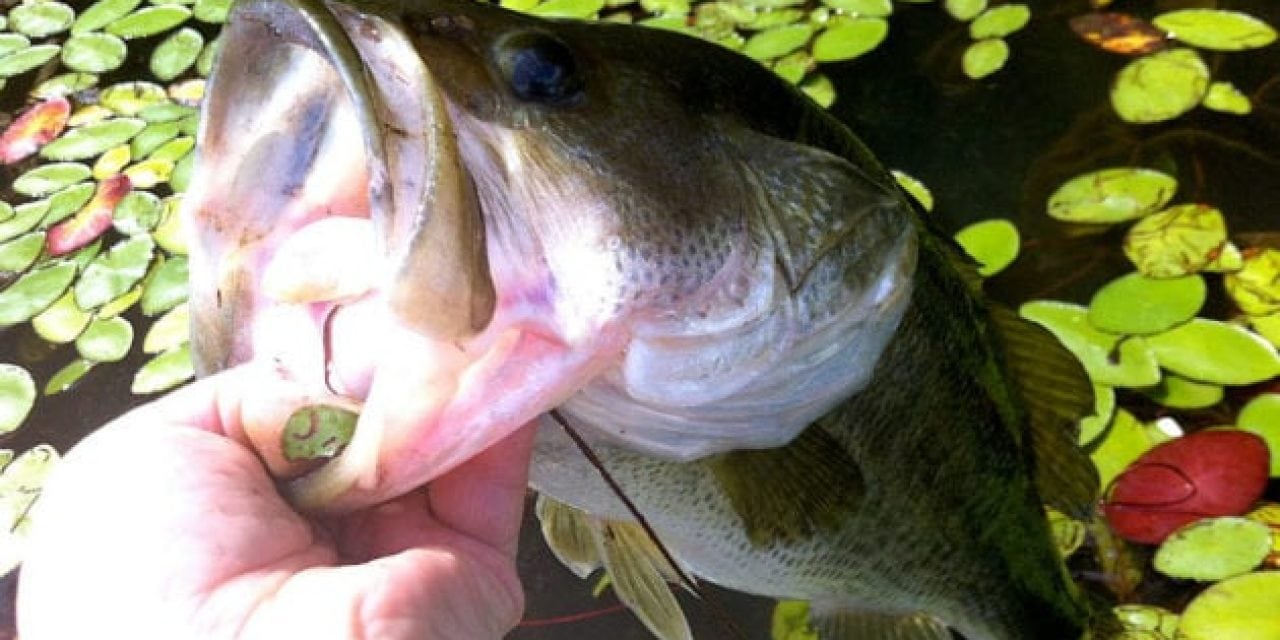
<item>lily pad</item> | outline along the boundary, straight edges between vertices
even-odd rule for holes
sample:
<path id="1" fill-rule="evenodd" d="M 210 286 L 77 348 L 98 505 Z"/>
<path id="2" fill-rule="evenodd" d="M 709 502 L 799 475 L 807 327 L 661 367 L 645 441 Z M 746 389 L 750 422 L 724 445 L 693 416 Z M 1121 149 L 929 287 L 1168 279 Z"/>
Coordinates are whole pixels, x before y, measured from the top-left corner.
<path id="1" fill-rule="evenodd" d="M 61 47 L 56 44 L 42 44 L 28 47 L 0 58 L 0 78 L 12 77 L 34 69 L 46 63 L 59 53 Z"/>
<path id="2" fill-rule="evenodd" d="M 835 20 L 815 39 L 811 48 L 813 59 L 819 62 L 830 62 L 851 60 L 873 50 L 882 43 L 888 34 L 889 26 L 885 18 L 861 17 L 851 19 Z"/>
<path id="3" fill-rule="evenodd" d="M 1161 375 L 1155 356 L 1142 337 L 1124 338 L 1097 330 L 1088 321 L 1086 307 L 1054 301 L 1032 301 L 1022 305 L 1019 312 L 1021 316 L 1043 326 L 1056 336 L 1062 344 L 1079 359 L 1094 382 L 1111 386 L 1130 387 L 1149 387 L 1158 383 Z"/>
<path id="4" fill-rule="evenodd" d="M 1237 418 L 1237 426 L 1241 429 L 1255 433 L 1265 440 L 1271 453 L 1269 473 L 1271 477 L 1280 477 L 1280 394 L 1272 393 L 1263 393 L 1250 400 L 1241 410 Z"/>
<path id="5" fill-rule="evenodd" d="M 13 215 L 3 222 L 0 222 L 0 242 L 16 237 L 33 229 L 47 214 L 49 207 L 48 201 L 34 201 L 36 202 L 25 203 L 13 209 Z"/>
<path id="6" fill-rule="evenodd" d="M 1089 304 L 1089 322 L 1098 329 L 1111 333 L 1143 335 L 1163 332 L 1194 317 L 1202 307 L 1207 295 L 1207 287 L 1202 276 L 1195 275 L 1166 279 L 1153 279 L 1135 272 L 1120 277 L 1108 283 L 1095 293 Z"/>
<path id="7" fill-rule="evenodd" d="M 122 65 L 127 55 L 127 46 L 123 40 L 113 35 L 97 32 L 88 32 L 71 36 L 65 43 L 61 57 L 62 63 L 71 70 L 87 74 L 100 74 L 115 70 Z"/>
<path id="8" fill-rule="evenodd" d="M 97 362 L 114 362 L 123 359 L 128 352 L 133 340 L 134 332 L 131 324 L 125 319 L 118 317 L 93 320 L 75 341 L 76 350 L 85 359 Z"/>
<path id="9" fill-rule="evenodd" d="M 207 43 L 196 60 L 196 70 L 198 75 L 202 77 L 207 77 L 211 72 L 214 61 L 221 43 L 221 38 L 219 37 Z"/>
<path id="10" fill-rule="evenodd" d="M 1200 318 L 1196 318 L 1166 332 L 1147 337 L 1147 344 L 1161 366 L 1180 375 L 1199 381 L 1228 385 L 1247 385 L 1267 380 L 1280 374 L 1280 357 L 1273 346 L 1256 334 L 1236 325 Z"/>
<path id="11" fill-rule="evenodd" d="M 0 435 L 7 434 L 17 429 L 26 418 L 34 404 L 36 393 L 35 385 L 30 373 L 20 366 L 0 362 Z"/>
<path id="12" fill-rule="evenodd" d="M 76 358 L 53 374 L 46 383 L 42 393 L 47 396 L 58 394 L 69 390 L 90 371 L 91 371 L 96 363 L 82 358 Z"/>
<path id="13" fill-rule="evenodd" d="M 1050 216 L 1058 220 L 1081 223 L 1115 223 L 1136 219 L 1158 211 L 1170 201 L 1177 190 L 1177 180 L 1159 171 L 1137 167 L 1116 167 L 1093 172 L 1075 177 L 1059 187 L 1049 199 L 1047 209 Z"/>
<path id="14" fill-rule="evenodd" d="M 152 354 L 176 348 L 189 341 L 189 307 L 187 303 L 181 303 L 155 321 L 144 338 L 142 349 L 145 353 Z"/>
<path id="15" fill-rule="evenodd" d="M 32 232 L 6 242 L 0 243 L 0 272 L 7 272 L 14 273 L 23 271 L 32 265 L 43 249 L 45 236 L 44 232 Z"/>
<path id="16" fill-rule="evenodd" d="M 1005 4 L 988 9 L 971 22 L 969 26 L 970 37 L 975 40 L 980 40 L 990 38 L 1003 38 L 1024 28 L 1031 18 L 1031 12 L 1028 6 L 1023 4 Z"/>
<path id="17" fill-rule="evenodd" d="M 104 89 L 99 96 L 99 104 L 109 109 L 116 114 L 129 117 L 138 116 L 144 109 L 171 102 L 163 86 L 151 82 L 141 81 L 129 81 L 115 84 Z"/>
<path id="18" fill-rule="evenodd" d="M 1152 400 L 1166 407 L 1178 409 L 1202 409 L 1218 404 L 1224 398 L 1224 388 L 1220 385 L 1194 381 L 1173 374 L 1169 374 L 1164 376 L 1159 385 L 1146 393 Z"/>
<path id="19" fill-rule="evenodd" d="M 742 51 L 747 56 L 757 60 L 771 60 L 791 53 L 806 45 L 813 34 L 814 27 L 807 23 L 801 23 L 774 27 L 757 33 L 748 38 Z"/>
<path id="20" fill-rule="evenodd" d="M 169 122 L 178 121 L 190 116 L 196 116 L 198 112 L 195 108 L 166 101 L 144 107 L 137 115 L 148 123 Z"/>
<path id="21" fill-rule="evenodd" d="M 1170 120 L 1189 111 L 1199 104 L 1207 93 L 1210 77 L 1208 68 L 1199 54 L 1193 50 L 1184 48 L 1173 48 L 1150 54 L 1132 61 L 1119 72 L 1111 90 L 1111 102 L 1120 118 L 1130 123 L 1152 123 Z"/>
<path id="22" fill-rule="evenodd" d="M 129 179 L 131 184 L 140 189 L 150 189 L 161 183 L 168 182 L 176 166 L 172 161 L 154 158 L 149 158 L 126 168 L 123 174 Z"/>
<path id="23" fill-rule="evenodd" d="M 107 121 L 74 129 L 42 148 L 40 152 L 42 157 L 57 161 L 81 160 L 94 157 L 113 147 L 126 142 L 144 128 L 146 123 L 140 119 L 126 118 L 117 118 Z"/>
<path id="24" fill-rule="evenodd" d="M 21 561 L 25 537 L 30 527 L 30 514 L 33 503 L 38 499 L 46 476 L 59 460 L 58 452 L 46 444 L 40 444 L 28 450 L 6 465 L 0 478 L 0 570 L 7 573 Z"/>
<path id="25" fill-rule="evenodd" d="M 1239 248 L 1229 241 L 1227 241 L 1218 252 L 1201 271 L 1216 273 L 1231 273 L 1240 270 L 1243 266 L 1243 255 Z"/>
<path id="26" fill-rule="evenodd" d="M 179 122 L 169 122 L 150 123 L 131 140 L 130 145 L 132 158 L 146 158 L 154 151 L 164 144 L 172 140 L 178 136 L 180 127 Z"/>
<path id="27" fill-rule="evenodd" d="M 529 10 L 529 14 L 547 18 L 569 18 L 585 20 L 595 18 L 604 6 L 604 0 L 547 0 Z"/>
<path id="28" fill-rule="evenodd" d="M 180 215 L 181 195 L 169 196 L 163 200 L 164 208 L 161 221 L 152 233 L 152 237 L 160 248 L 172 255 L 183 255 L 187 254 L 186 236 L 183 229 L 182 216 Z"/>
<path id="29" fill-rule="evenodd" d="M 135 394 L 145 394 L 162 392 L 177 386 L 192 378 L 194 374 L 189 345 L 184 345 L 179 348 L 163 352 L 153 358 L 138 369 L 131 386 L 131 392 Z"/>
<path id="30" fill-rule="evenodd" d="M 163 5 L 147 7 L 113 21 L 104 28 L 106 32 L 126 40 L 146 37 L 165 32 L 185 22 L 191 15 L 191 9 L 178 5 Z"/>
<path id="31" fill-rule="evenodd" d="M 76 273 L 76 265 L 63 261 L 59 261 L 29 272 L 5 289 L 0 292 L 0 327 L 12 326 L 26 321 L 46 308 L 59 298 L 71 283 Z"/>
<path id="32" fill-rule="evenodd" d="M 892 14 L 893 6 L 891 0 L 823 0 L 823 4 L 833 9 L 854 15 L 866 17 L 887 17 Z"/>
<path id="33" fill-rule="evenodd" d="M 1203 204 L 1186 204 L 1172 207 L 1144 218 L 1132 226 L 1124 239 L 1124 253 L 1143 274 L 1155 278 L 1173 278 L 1200 271 L 1220 253 L 1227 240 L 1225 221 L 1219 209 Z"/>
<path id="34" fill-rule="evenodd" d="M 1012 222 L 1002 219 L 992 219 L 971 224 L 957 232 L 955 239 L 968 254 L 980 263 L 979 274 L 985 277 L 993 276 L 1006 268 L 1017 258 L 1020 247 L 1020 238 L 1017 228 Z"/>
<path id="35" fill-rule="evenodd" d="M 1113 612 L 1125 631 L 1116 640 L 1174 640 L 1175 634 L 1180 616 L 1164 608 L 1142 604 L 1124 604 L 1112 608 Z"/>
<path id="36" fill-rule="evenodd" d="M 148 316 L 152 316 L 169 310 L 187 300 L 188 264 L 186 257 L 176 256 L 166 261 L 148 278 L 141 301 L 141 311 Z"/>
<path id="37" fill-rule="evenodd" d="M 132 159 L 132 153 L 128 144 L 121 144 L 106 150 L 95 162 L 92 170 L 94 179 L 103 180 L 119 175 Z"/>
<path id="38" fill-rule="evenodd" d="M 193 8 L 193 14 L 196 19 L 204 22 L 216 24 L 221 24 L 225 22 L 233 0 L 195 0 Z"/>
<path id="39" fill-rule="evenodd" d="M 46 196 L 73 184 L 81 182 L 89 178 L 92 172 L 89 167 L 79 163 L 52 163 L 39 166 L 23 174 L 15 179 L 12 184 L 14 191 L 33 198 Z"/>
<path id="40" fill-rule="evenodd" d="M 819 640 L 818 631 L 811 626 L 809 619 L 810 604 L 803 600 L 781 600 L 776 603 L 771 620 L 771 640 Z"/>
<path id="41" fill-rule="evenodd" d="M 1202 102 L 1205 107 L 1217 111 L 1241 115 L 1249 114 L 1252 110 L 1251 102 L 1247 96 L 1229 82 L 1213 82 L 1210 87 Z"/>
<path id="42" fill-rule="evenodd" d="M 45 100 L 64 97 L 96 86 L 98 82 L 98 77 L 90 73 L 71 72 L 57 75 L 42 82 L 31 91 L 31 97 L 38 99 Z M 64 56 L 66 49 L 64 44 Z"/>
<path id="43" fill-rule="evenodd" d="M 958 21 L 966 22 L 975 18 L 987 8 L 988 0 L 944 0 L 944 7 L 947 12 Z"/>
<path id="44" fill-rule="evenodd" d="M 98 306 L 124 293 L 138 282 L 146 273 L 153 256 L 154 248 L 154 241 L 148 235 L 137 235 L 117 244 L 105 253 L 99 256 L 87 267 L 74 288 L 77 301 L 81 308 L 90 309 Z"/>
<path id="45" fill-rule="evenodd" d="M 131 191 L 122 198 L 114 209 L 112 223 L 116 230 L 125 235 L 136 235 L 149 232 L 158 224 L 163 212 L 163 206 L 160 198 L 148 192 L 142 191 Z"/>
<path id="46" fill-rule="evenodd" d="M 1280 607 L 1275 606 L 1280 599 L 1280 571 L 1263 571 L 1234 577 L 1211 586 L 1190 602 L 1183 612 L 1179 625 L 1179 640 L 1273 640 L 1280 637 Z"/>
<path id="47" fill-rule="evenodd" d="M 301 408 L 292 414 L 287 421 L 282 437 L 283 457 L 292 462 L 321 460 L 331 458 L 339 454 L 349 441 L 354 433 L 359 414 L 344 408 L 325 405 L 314 405 Z"/>
<path id="48" fill-rule="evenodd" d="M 1249 321 L 1250 325 L 1258 334 L 1262 336 L 1275 347 L 1280 348 L 1280 313 L 1276 313 L 1263 316 L 1253 316 L 1249 317 Z"/>
<path id="49" fill-rule="evenodd" d="M 908 174 L 895 168 L 891 173 L 901 188 L 909 194 L 926 211 L 932 211 L 934 204 L 934 198 L 932 193 L 927 186 L 923 182 Z"/>
<path id="50" fill-rule="evenodd" d="M 22 35 L 13 33 L 0 33 L 0 58 L 25 49 L 31 46 L 30 40 L 26 37 Z"/>
<path id="51" fill-rule="evenodd" d="M 1205 49 L 1221 51 L 1236 51 L 1264 47 L 1275 41 L 1277 35 L 1275 30 L 1265 22 L 1253 16 L 1241 12 L 1211 9 L 1183 9 L 1158 15 L 1152 21 L 1155 25 L 1169 33 L 1175 38 L 1187 44 Z"/>
<path id="52" fill-rule="evenodd" d="M 1116 406 L 1116 398 L 1114 390 L 1110 386 L 1101 385 L 1094 383 L 1093 388 L 1095 403 L 1093 414 L 1079 420 L 1079 434 L 1077 442 L 1080 446 L 1087 446 L 1092 444 L 1097 437 L 1104 433 L 1110 425 L 1115 414 Z"/>
<path id="53" fill-rule="evenodd" d="M 63 344 L 72 342 L 83 332 L 93 318 L 92 314 L 77 306 L 73 291 L 68 291 L 31 320 L 32 327 L 38 336 L 48 342 L 55 344 Z"/>
<path id="54" fill-rule="evenodd" d="M 835 88 L 831 81 L 826 75 L 819 73 L 815 73 L 800 84 L 800 89 L 812 100 L 822 108 L 829 108 L 834 102 L 836 97 Z"/>
<path id="55" fill-rule="evenodd" d="M 1280 250 L 1267 248 L 1245 257 L 1241 268 L 1236 272 L 1227 274 L 1224 278 L 1224 284 L 1228 294 L 1241 310 L 1250 315 L 1268 315 L 1280 312 Z"/>
<path id="56" fill-rule="evenodd" d="M 96 312 L 97 319 L 107 319 L 115 317 L 127 311 L 135 305 L 141 298 L 143 291 L 141 284 L 134 286 L 124 293 L 102 305 Z"/>
<path id="57" fill-rule="evenodd" d="M 71 27 L 71 34 L 76 35 L 96 31 L 133 11 L 141 4 L 141 0 L 98 0 L 82 11 Z"/>
<path id="58" fill-rule="evenodd" d="M 185 192 L 188 188 L 194 169 L 195 153 L 187 153 L 173 163 L 173 169 L 169 178 L 169 183 L 172 190 L 177 193 Z"/>
<path id="59" fill-rule="evenodd" d="M 183 28 L 168 36 L 153 52 L 150 59 L 149 66 L 152 73 L 156 78 L 166 81 L 174 79 L 189 69 L 194 64 L 204 45 L 204 37 L 197 31 L 190 28 Z"/>
<path id="60" fill-rule="evenodd" d="M 1010 54 L 1009 45 L 1001 38 L 987 38 L 972 43 L 963 52 L 961 62 L 962 70 L 966 76 L 975 80 L 984 78 L 1000 70 L 1006 63 Z"/>
<path id="61" fill-rule="evenodd" d="M 1220 517 L 1206 519 L 1190 524 L 1175 532 L 1161 544 L 1154 558 L 1154 568 L 1164 574 L 1175 578 L 1205 581 L 1216 581 L 1243 574 L 1254 568 L 1269 554 L 1271 546 L 1270 530 L 1265 524 L 1240 517 Z"/>
<path id="62" fill-rule="evenodd" d="M 49 0 L 33 0 L 21 4 L 9 10 L 7 15 L 10 30 L 34 38 L 43 38 L 65 31 L 71 26 L 75 16 L 74 10 L 66 4 Z"/>
<path id="63" fill-rule="evenodd" d="M 1064 558 L 1068 557 L 1080 548 L 1085 540 L 1087 531 L 1083 522 L 1074 519 L 1052 508 L 1046 510 L 1046 514 L 1052 536 L 1060 556 Z"/>
<path id="64" fill-rule="evenodd" d="M 1089 454 L 1098 472 L 1101 486 L 1108 487 L 1126 468 L 1143 454 L 1163 440 L 1158 434 L 1148 429 L 1129 412 L 1119 408 L 1110 427 L 1097 447 Z"/>
<path id="65" fill-rule="evenodd" d="M 54 224 L 73 214 L 90 202 L 96 190 L 94 183 L 90 182 L 85 182 L 64 188 L 48 199 L 49 207 L 45 216 L 41 221 L 41 226 L 46 227 Z"/>

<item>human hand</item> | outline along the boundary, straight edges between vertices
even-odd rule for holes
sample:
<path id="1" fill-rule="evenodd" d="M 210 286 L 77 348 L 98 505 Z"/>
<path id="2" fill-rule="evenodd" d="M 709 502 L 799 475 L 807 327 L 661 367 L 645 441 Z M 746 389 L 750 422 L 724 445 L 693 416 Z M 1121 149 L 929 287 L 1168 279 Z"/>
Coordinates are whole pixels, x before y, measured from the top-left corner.
<path id="1" fill-rule="evenodd" d="M 519 620 L 524 598 L 513 564 L 533 435 L 531 425 L 413 493 L 369 509 L 337 517 L 311 517 L 297 513 L 277 492 L 275 484 L 248 443 L 246 424 L 283 418 L 312 400 L 275 375 L 249 364 L 208 378 L 122 416 L 85 439 L 62 460 L 39 499 L 17 594 L 19 631 L 24 640 L 100 637 L 169 638 L 412 638 L 416 640 L 499 638 Z"/>

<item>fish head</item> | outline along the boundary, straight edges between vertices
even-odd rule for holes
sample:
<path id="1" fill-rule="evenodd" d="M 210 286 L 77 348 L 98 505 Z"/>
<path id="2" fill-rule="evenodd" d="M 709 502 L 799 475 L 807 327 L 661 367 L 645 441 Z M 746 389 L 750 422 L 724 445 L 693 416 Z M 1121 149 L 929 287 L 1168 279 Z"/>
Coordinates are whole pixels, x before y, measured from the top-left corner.
<path id="1" fill-rule="evenodd" d="M 554 408 L 599 438 L 667 459 L 688 460 L 727 450 L 784 444 L 837 402 L 866 384 L 907 303 L 916 245 L 911 210 L 882 169 L 826 115 L 759 65 L 709 43 L 641 27 L 546 21 L 467 0 L 241 0 L 231 13 L 207 92 L 194 175 L 182 210 L 190 233 L 193 353 L 202 375 L 251 360 L 268 362 L 298 381 L 363 406 L 354 437 L 338 457 L 288 484 L 296 502 L 310 508 L 341 511 L 389 499 L 433 479 Z M 820 138 L 827 149 L 794 141 L 805 136 Z M 271 450 L 274 435 L 254 439 Z"/>

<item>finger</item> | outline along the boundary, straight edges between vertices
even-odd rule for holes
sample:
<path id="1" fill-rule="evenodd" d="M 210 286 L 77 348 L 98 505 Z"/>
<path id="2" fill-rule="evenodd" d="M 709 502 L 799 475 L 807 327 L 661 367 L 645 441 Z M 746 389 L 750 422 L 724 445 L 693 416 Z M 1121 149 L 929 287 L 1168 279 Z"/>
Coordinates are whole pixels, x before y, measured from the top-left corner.
<path id="1" fill-rule="evenodd" d="M 528 471 L 537 423 L 532 421 L 503 440 L 427 485 L 432 512 L 442 524 L 500 550 L 513 558 L 516 550 L 528 477 Z"/>

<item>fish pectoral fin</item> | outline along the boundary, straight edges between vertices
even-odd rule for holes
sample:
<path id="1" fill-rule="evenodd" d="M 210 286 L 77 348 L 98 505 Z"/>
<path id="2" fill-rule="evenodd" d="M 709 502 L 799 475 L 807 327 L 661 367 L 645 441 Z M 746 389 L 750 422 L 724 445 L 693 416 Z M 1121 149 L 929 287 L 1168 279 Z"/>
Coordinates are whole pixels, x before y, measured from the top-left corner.
<path id="1" fill-rule="evenodd" d="M 599 553 L 617 596 L 659 640 L 692 640 L 692 634 L 683 610 L 668 582 L 674 572 L 640 524 L 596 519 L 597 526 L 591 528 Z"/>
<path id="2" fill-rule="evenodd" d="M 561 563 L 579 578 L 584 579 L 601 566 L 602 562 L 592 531 L 593 519 L 584 512 L 540 493 L 536 498 L 535 510 L 544 540 L 552 552 Z"/>
<path id="3" fill-rule="evenodd" d="M 866 611 L 852 611 L 836 609 L 829 609 L 811 604 L 809 616 L 811 626 L 817 633 L 818 640 L 952 640 L 953 634 L 940 620 L 922 612 L 906 614 L 894 614 Z"/>
<path id="4" fill-rule="evenodd" d="M 1035 465 L 1035 480 L 1040 496 L 1047 504 L 1073 517 L 1087 519 L 1099 494 L 1099 481 L 1095 468 L 1077 444 L 1078 420 L 1093 411 L 1092 386 L 1081 364 L 1046 330 L 1021 318 L 1012 309 L 992 303 L 990 307 L 991 318 L 1002 339 L 1006 356 L 1006 365 L 1015 389 L 1026 410 Z"/>
<path id="5" fill-rule="evenodd" d="M 858 508 L 865 494 L 863 477 L 856 463 L 840 443 L 822 428 L 814 424 L 788 444 L 774 449 L 734 451 L 708 458 L 707 463 L 744 525 L 752 544 L 764 546 L 780 541 L 794 541 L 837 528 L 842 519 Z"/>

